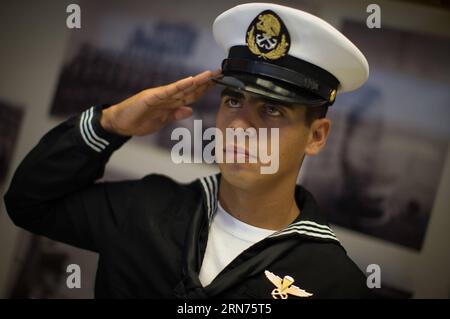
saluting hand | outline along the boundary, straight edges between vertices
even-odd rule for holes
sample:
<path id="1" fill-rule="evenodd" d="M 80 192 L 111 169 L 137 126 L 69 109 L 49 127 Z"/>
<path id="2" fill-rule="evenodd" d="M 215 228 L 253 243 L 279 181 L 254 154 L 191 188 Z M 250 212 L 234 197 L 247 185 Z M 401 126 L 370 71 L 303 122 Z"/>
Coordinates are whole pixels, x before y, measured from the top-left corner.
<path id="1" fill-rule="evenodd" d="M 196 101 L 208 91 L 214 84 L 210 79 L 221 72 L 219 70 L 214 72 L 208 71 L 203 72 L 193 77 L 191 76 L 167 85 L 144 90 L 125 100 L 108 108 L 103 110 L 100 122 L 105 130 L 124 136 L 145 135 L 156 132 L 161 128 L 171 122 L 181 120 L 191 116 L 193 111 L 189 105 Z"/>

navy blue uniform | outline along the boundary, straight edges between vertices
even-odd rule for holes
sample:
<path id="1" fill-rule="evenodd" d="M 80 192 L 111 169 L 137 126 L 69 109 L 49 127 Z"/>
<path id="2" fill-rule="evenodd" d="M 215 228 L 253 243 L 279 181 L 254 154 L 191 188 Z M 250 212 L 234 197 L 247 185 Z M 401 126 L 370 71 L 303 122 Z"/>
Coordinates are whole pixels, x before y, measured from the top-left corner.
<path id="1" fill-rule="evenodd" d="M 208 286 L 202 287 L 198 277 L 207 242 L 209 221 L 216 210 L 220 174 L 198 179 L 188 184 L 181 184 L 165 176 L 150 174 L 139 180 L 95 183 L 103 174 L 108 159 L 128 138 L 109 133 L 102 128 L 99 121 L 102 106 L 96 106 L 60 124 L 45 135 L 18 167 L 5 198 L 7 212 L 16 225 L 32 232 L 72 245 L 100 253 L 95 292 L 96 297 L 129 298 L 272 298 L 271 293 L 275 287 L 263 273 L 267 270 L 281 277 L 288 275 L 295 279 L 295 285 L 313 294 L 310 298 L 363 298 L 369 296 L 365 276 L 350 259 L 330 228 L 310 193 L 303 187 L 297 186 L 295 196 L 301 214 L 292 224 L 250 247 L 233 260 Z"/>

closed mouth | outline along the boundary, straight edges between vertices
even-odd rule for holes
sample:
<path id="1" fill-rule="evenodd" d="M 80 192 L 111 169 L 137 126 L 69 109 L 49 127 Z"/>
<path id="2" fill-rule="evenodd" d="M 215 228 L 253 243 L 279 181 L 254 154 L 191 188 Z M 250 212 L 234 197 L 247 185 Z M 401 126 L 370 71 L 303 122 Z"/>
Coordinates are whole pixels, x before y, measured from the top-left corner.
<path id="1" fill-rule="evenodd" d="M 224 153 L 233 153 L 233 155 L 242 155 L 246 158 L 255 157 L 257 156 L 251 155 L 250 155 L 248 150 L 246 148 L 231 144 L 230 145 L 226 145 L 223 150 Z"/>

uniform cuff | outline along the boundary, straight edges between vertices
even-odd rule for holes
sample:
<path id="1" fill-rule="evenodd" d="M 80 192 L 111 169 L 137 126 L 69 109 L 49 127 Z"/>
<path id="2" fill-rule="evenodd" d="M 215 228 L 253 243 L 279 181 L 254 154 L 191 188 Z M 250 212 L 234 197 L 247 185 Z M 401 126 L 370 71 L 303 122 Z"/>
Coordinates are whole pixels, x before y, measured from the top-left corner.
<path id="1" fill-rule="evenodd" d="M 110 106 L 106 104 L 101 105 L 92 106 L 81 114 L 79 125 L 80 133 L 86 145 L 97 152 L 102 152 L 109 149 L 116 149 L 119 147 L 131 138 L 130 136 L 124 136 L 112 133 L 107 131 L 101 126 L 100 121 L 102 110 Z"/>

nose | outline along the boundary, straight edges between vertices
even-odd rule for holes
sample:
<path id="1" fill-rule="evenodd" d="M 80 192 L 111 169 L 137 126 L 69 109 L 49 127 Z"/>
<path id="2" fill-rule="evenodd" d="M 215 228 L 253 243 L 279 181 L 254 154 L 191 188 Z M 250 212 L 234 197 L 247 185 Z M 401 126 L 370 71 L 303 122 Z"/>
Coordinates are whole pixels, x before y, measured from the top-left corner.
<path id="1" fill-rule="evenodd" d="M 254 120 L 253 122 L 251 111 L 247 105 L 246 105 L 239 110 L 239 112 L 234 113 L 233 116 L 228 124 L 228 127 L 235 129 L 241 128 L 245 130 L 246 129 L 251 127 L 255 127 L 254 124 Z"/>

